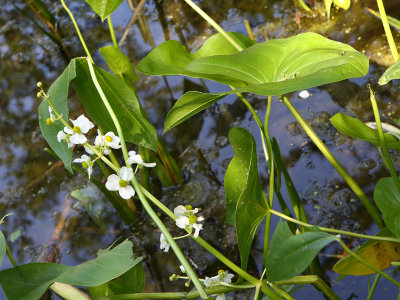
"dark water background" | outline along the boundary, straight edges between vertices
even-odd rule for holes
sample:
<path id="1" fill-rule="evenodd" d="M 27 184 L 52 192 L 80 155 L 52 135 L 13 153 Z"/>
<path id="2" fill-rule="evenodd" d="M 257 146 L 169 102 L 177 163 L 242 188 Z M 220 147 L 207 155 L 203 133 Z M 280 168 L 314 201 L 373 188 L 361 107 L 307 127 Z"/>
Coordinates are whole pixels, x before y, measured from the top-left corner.
<path id="1" fill-rule="evenodd" d="M 1 226 L 18 263 L 34 262 L 53 253 L 52 260 L 68 265 L 74 265 L 95 257 L 97 250 L 106 247 L 118 237 L 130 237 L 134 244 L 136 254 L 144 257 L 147 283 L 146 291 L 183 290 L 183 282 L 169 283 L 168 277 L 179 269 L 172 251 L 167 254 L 159 250 L 159 232 L 145 212 L 141 212 L 138 221 L 131 227 L 124 226 L 109 203 L 100 195 L 99 209 L 108 231 L 105 235 L 88 216 L 82 206 L 70 207 L 77 202 L 69 196 L 72 190 L 87 187 L 87 181 L 79 175 L 72 176 L 49 155 L 43 151 L 46 146 L 39 129 L 37 119 L 36 81 L 42 81 L 47 88 L 62 71 L 68 61 L 60 53 L 57 46 L 8 2 L 0 0 L 0 216 L 13 212 Z M 365 7 L 377 9 L 374 1 L 354 1 L 349 11 L 334 10 L 332 20 L 327 20 L 323 13 L 322 1 L 311 15 L 296 8 L 293 1 L 215 1 L 203 0 L 198 4 L 225 29 L 246 34 L 243 19 L 248 20 L 259 42 L 274 38 L 283 38 L 303 32 L 312 31 L 351 45 L 360 51 L 364 51 L 371 61 L 370 72 L 366 77 L 311 89 L 312 97 L 306 100 L 298 98 L 298 92 L 289 95 L 294 104 L 349 172 L 370 196 L 378 179 L 388 175 L 376 149 L 369 144 L 348 138 L 336 132 L 328 119 L 338 112 L 344 112 L 365 121 L 374 120 L 369 100 L 368 83 L 375 90 L 383 121 L 393 123 L 393 119 L 399 119 L 400 86 L 398 80 L 383 87 L 376 85 L 379 78 L 392 61 L 380 21 L 366 13 Z M 227 136 L 230 128 L 241 126 L 252 132 L 259 146 L 259 168 L 266 191 L 268 177 L 258 130 L 249 112 L 235 97 L 228 97 L 166 134 L 163 139 L 185 173 L 186 182 L 178 188 L 162 189 L 154 180 L 153 191 L 171 209 L 180 204 L 190 203 L 195 207 L 201 207 L 206 219 L 202 236 L 235 262 L 239 262 L 234 229 L 224 224 L 225 212 L 225 198 L 222 183 L 226 169 L 233 155 Z M 276 99 L 273 103 L 270 130 L 279 142 L 286 164 L 307 211 L 310 223 L 328 227 L 375 234 L 377 228 L 349 188 L 308 138 L 283 104 Z M 214 31 L 182 1 L 147 1 L 139 21 L 133 27 L 122 49 L 130 58 L 134 65 L 154 47 L 169 39 L 179 40 L 191 50 L 198 49 Z M 151 121 L 161 135 L 164 118 L 174 102 L 186 91 L 193 90 L 216 92 L 227 89 L 220 84 L 178 77 L 169 77 L 166 82 L 160 77 L 141 76 L 141 81 L 136 84 L 138 95 Z M 102 23 L 84 1 L 68 1 L 96 63 L 106 67 L 97 49 L 111 43 L 106 22 Z M 368 291 L 367 277 L 349 277 L 336 283 L 337 274 L 327 271 L 334 291 L 343 299 L 365 299 Z M 222 265 L 192 240 L 180 240 L 179 244 L 199 268 L 197 272 L 201 276 L 212 276 Z M 63 34 L 63 40 L 75 57 L 84 55 L 72 24 L 58 1 L 45 1 L 57 20 Z M 126 2 L 111 16 L 119 39 L 132 14 Z M 337 245 L 330 245 L 319 255 L 323 265 L 329 270 L 343 252 Z M 250 272 L 257 275 L 262 254 L 262 230 L 256 239 L 250 262 Z M 397 295 L 397 289 L 383 278 L 377 286 L 376 299 L 394 299 Z M 322 295 L 311 286 L 305 286 L 293 295 L 298 299 L 323 299 Z M 247 96 L 261 118 L 265 115 L 266 99 L 258 96 Z M 400 19 L 400 2 L 384 1 L 388 14 Z M 72 92 L 69 105 L 72 119 L 84 111 Z M 172 222 L 162 217 L 175 235 L 180 234 Z M 56 228 L 64 212 L 66 221 L 59 232 Z M 13 1 L 21 10 L 27 5 L 24 1 Z M 347 239 L 348 244 L 355 247 L 362 241 Z M 393 158 L 397 170 L 400 165 L 399 157 L 394 153 Z M 241 299 L 253 298 L 251 293 L 235 296 Z M 11 267 L 7 258 L 1 268 Z M 400 41 L 399 33 L 394 32 L 396 42 Z"/>

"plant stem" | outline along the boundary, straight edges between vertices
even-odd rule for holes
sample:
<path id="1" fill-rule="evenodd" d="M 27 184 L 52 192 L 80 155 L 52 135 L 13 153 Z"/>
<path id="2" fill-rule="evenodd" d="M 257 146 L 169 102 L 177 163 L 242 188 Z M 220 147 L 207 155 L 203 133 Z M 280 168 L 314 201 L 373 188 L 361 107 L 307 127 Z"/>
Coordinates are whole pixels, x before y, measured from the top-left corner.
<path id="1" fill-rule="evenodd" d="M 7 243 L 5 243 L 6 245 L 6 252 L 8 256 L 10 261 L 14 267 L 17 267 L 18 265 L 15 260 L 9 247 Z"/>
<path id="2" fill-rule="evenodd" d="M 240 45 L 225 32 L 214 20 L 210 17 L 199 7 L 193 2 L 190 0 L 185 0 L 186 3 L 190 6 L 202 17 L 213 27 L 231 43 L 238 51 L 242 51 L 243 49 Z"/>
<path id="3" fill-rule="evenodd" d="M 342 177 L 346 182 L 352 190 L 358 197 L 369 213 L 373 219 L 380 228 L 384 228 L 380 213 L 370 201 L 366 195 L 360 187 L 344 168 L 337 160 L 330 151 L 300 114 L 287 97 L 283 95 L 282 99 L 284 103 L 311 139 L 318 148 L 327 159 Z"/>
<path id="4" fill-rule="evenodd" d="M 322 227 L 316 225 L 312 225 L 292 218 L 287 216 L 284 214 L 279 212 L 272 209 L 271 208 L 268 212 L 278 216 L 288 221 L 310 228 L 316 228 L 322 231 L 337 234 L 341 234 L 349 236 L 371 240 L 386 241 L 400 243 L 400 238 L 393 237 L 389 237 L 373 236 L 355 233 L 347 231 Z"/>
<path id="5" fill-rule="evenodd" d="M 67 6 L 64 1 L 65 0 L 61 0 L 62 5 L 69 15 L 74 26 L 76 30 L 82 45 L 87 55 L 92 63 L 93 63 L 93 60 L 87 47 L 82 35 L 74 17 L 72 13 Z"/>
<path id="6" fill-rule="evenodd" d="M 107 19 L 110 33 L 112 41 L 115 47 L 119 49 L 115 34 L 113 27 L 112 21 L 110 16 L 108 16 Z"/>
<path id="7" fill-rule="evenodd" d="M 399 59 L 399 55 L 393 37 L 387 18 L 386 14 L 382 0 L 377 0 L 377 3 L 379 10 L 380 15 L 386 36 L 395 62 Z"/>
<path id="8" fill-rule="evenodd" d="M 375 272 L 379 274 L 387 279 L 391 282 L 398 287 L 400 287 L 400 283 L 398 282 L 393 278 L 382 271 L 376 267 L 372 265 L 358 255 L 349 248 L 346 245 L 340 238 L 337 238 L 338 243 L 342 246 L 342 248 L 346 251 L 352 256 L 366 266 Z"/>
<path id="9" fill-rule="evenodd" d="M 380 274 L 377 274 L 371 287 L 369 290 L 367 299 L 365 300 L 372 300 L 373 295 L 375 291 L 377 285 L 381 276 Z"/>
<path id="10" fill-rule="evenodd" d="M 311 12 L 310 6 L 309 8 L 306 3 L 302 0 L 298 0 L 298 1 L 302 8 L 308 12 Z"/>
<path id="11" fill-rule="evenodd" d="M 376 125 L 381 146 L 385 157 L 384 161 L 394 181 L 399 192 L 400 194 L 400 181 L 398 176 L 394 168 L 393 163 L 391 157 L 389 153 L 382 126 L 379 114 L 379 110 L 378 108 L 376 99 L 373 92 L 369 86 L 370 92 L 370 98 L 373 110 L 376 123 Z"/>

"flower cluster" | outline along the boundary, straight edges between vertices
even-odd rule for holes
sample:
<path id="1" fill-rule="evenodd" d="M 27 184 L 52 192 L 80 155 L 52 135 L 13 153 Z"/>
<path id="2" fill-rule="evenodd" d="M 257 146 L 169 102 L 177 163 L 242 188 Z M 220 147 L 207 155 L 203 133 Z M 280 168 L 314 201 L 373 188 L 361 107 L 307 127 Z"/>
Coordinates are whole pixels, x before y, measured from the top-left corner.
<path id="1" fill-rule="evenodd" d="M 223 270 L 219 270 L 218 273 L 218 275 L 211 277 L 205 277 L 204 284 L 207 288 L 214 287 L 221 285 L 221 283 L 231 283 L 234 276 L 233 274 L 227 273 L 229 272 Z M 224 300 L 225 298 L 225 294 L 218 294 L 216 298 L 216 300 Z"/>
<path id="2" fill-rule="evenodd" d="M 204 220 L 205 219 L 201 216 L 197 217 L 194 215 L 200 210 L 197 208 L 193 209 L 191 205 L 185 205 L 187 206 L 179 205 L 174 210 L 174 214 L 178 217 L 176 220 L 176 225 L 180 228 L 184 229 L 186 228 L 190 230 L 191 232 L 193 228 L 195 230 L 194 235 L 195 238 L 197 238 L 201 229 L 203 225 L 196 223 Z"/>

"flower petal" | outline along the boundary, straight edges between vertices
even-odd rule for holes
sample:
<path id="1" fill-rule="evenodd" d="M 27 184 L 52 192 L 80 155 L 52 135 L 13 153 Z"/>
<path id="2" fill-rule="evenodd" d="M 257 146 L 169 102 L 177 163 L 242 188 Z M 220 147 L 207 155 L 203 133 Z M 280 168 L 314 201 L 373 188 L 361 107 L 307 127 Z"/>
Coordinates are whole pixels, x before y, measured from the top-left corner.
<path id="1" fill-rule="evenodd" d="M 73 134 L 74 133 L 73 130 L 68 128 L 69 127 L 64 127 L 64 132 L 68 134 Z"/>
<path id="2" fill-rule="evenodd" d="M 127 200 L 134 196 L 135 195 L 135 191 L 133 187 L 129 185 L 125 186 L 127 187 L 120 187 L 119 189 L 119 193 L 122 198 Z"/>
<path id="3" fill-rule="evenodd" d="M 177 226 L 180 228 L 185 229 L 186 226 L 190 224 L 189 219 L 188 217 L 183 216 L 181 217 L 180 217 L 175 221 Z"/>
<path id="4" fill-rule="evenodd" d="M 93 169 L 92 165 L 91 167 L 90 165 L 87 170 L 88 170 L 88 175 L 89 179 L 90 179 Z"/>
<path id="5" fill-rule="evenodd" d="M 182 205 L 177 206 L 174 210 L 174 213 L 178 218 L 183 216 L 186 211 L 186 208 Z"/>
<path id="6" fill-rule="evenodd" d="M 84 148 L 87 153 L 91 155 L 95 154 L 94 153 L 93 151 L 89 149 L 85 144 L 84 147 Z"/>
<path id="7" fill-rule="evenodd" d="M 115 191 L 119 190 L 120 186 L 119 185 L 119 181 L 120 179 L 118 175 L 114 174 L 108 176 L 107 181 L 105 185 L 107 189 L 111 191 Z"/>
<path id="8" fill-rule="evenodd" d="M 120 175 L 121 179 L 122 179 L 129 182 L 130 181 L 133 179 L 133 172 L 132 168 L 124 167 L 123 166 L 120 170 Z"/>
<path id="9" fill-rule="evenodd" d="M 198 224 L 196 223 L 192 225 L 195 230 L 194 237 L 195 238 L 197 238 L 199 235 L 200 229 L 201 231 L 203 226 L 202 224 Z"/>
<path id="10" fill-rule="evenodd" d="M 66 132 L 60 131 L 57 133 L 57 138 L 58 142 L 60 142 L 66 138 L 67 137 L 65 133 Z"/>
<path id="11" fill-rule="evenodd" d="M 87 138 L 82 134 L 77 133 L 73 134 L 70 138 L 70 141 L 74 144 L 84 144 L 87 140 Z"/>
<path id="12" fill-rule="evenodd" d="M 169 251 L 170 245 L 167 241 L 164 235 L 162 234 L 164 233 L 161 233 L 160 238 L 160 249 L 164 251 L 164 252 L 168 252 Z"/>
<path id="13" fill-rule="evenodd" d="M 79 127 L 82 133 L 87 133 L 90 129 L 94 127 L 94 124 L 87 118 L 83 115 L 81 115 L 74 121 L 71 122 L 74 124 L 74 125 Z"/>
<path id="14" fill-rule="evenodd" d="M 156 165 L 156 163 L 154 162 L 152 163 L 143 163 L 143 166 L 148 167 L 155 167 Z"/>

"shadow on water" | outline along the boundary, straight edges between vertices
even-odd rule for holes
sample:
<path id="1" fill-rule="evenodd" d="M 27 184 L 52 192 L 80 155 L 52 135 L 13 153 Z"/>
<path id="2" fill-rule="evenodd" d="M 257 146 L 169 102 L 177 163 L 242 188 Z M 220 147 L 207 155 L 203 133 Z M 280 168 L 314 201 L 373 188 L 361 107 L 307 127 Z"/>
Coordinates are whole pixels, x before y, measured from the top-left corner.
<path id="1" fill-rule="evenodd" d="M 130 237 L 134 243 L 135 253 L 144 257 L 148 291 L 165 290 L 182 290 L 184 283 L 168 281 L 169 275 L 178 271 L 178 263 L 172 253 L 166 254 L 159 250 L 159 231 L 143 211 L 133 227 L 124 226 L 104 198 L 101 213 L 108 230 L 106 235 L 90 220 L 82 207 L 76 205 L 69 192 L 88 185 L 83 177 L 70 175 L 61 165 L 42 150 L 47 146 L 40 133 L 37 120 L 36 82 L 40 80 L 48 87 L 67 65 L 57 46 L 8 2 L 0 9 L 0 112 L 0 215 L 14 212 L 1 227 L 9 240 L 13 233 L 17 237 L 10 245 L 18 263 L 25 263 L 44 259 L 71 265 L 93 258 L 98 248 L 104 248 L 119 236 Z M 400 108 L 397 104 L 400 94 L 400 86 L 391 83 L 384 87 L 377 86 L 377 79 L 392 62 L 380 22 L 365 12 L 367 6 L 376 9 L 374 1 L 355 1 L 349 11 L 333 10 L 333 19 L 327 20 L 321 5 L 311 16 L 293 6 L 293 1 L 216 1 L 202 0 L 200 6 L 226 29 L 246 34 L 243 19 L 248 19 L 258 40 L 287 37 L 301 32 L 314 31 L 336 40 L 347 43 L 366 54 L 374 62 L 367 77 L 311 89 L 312 96 L 308 99 L 300 99 L 297 92 L 290 95 L 295 105 L 335 155 L 370 196 L 378 179 L 388 175 L 375 148 L 366 143 L 348 138 L 336 132 L 328 119 L 338 112 L 345 112 L 364 121 L 370 121 L 373 117 L 368 94 L 368 82 L 376 90 L 383 121 L 388 122 L 399 118 Z M 227 137 L 230 128 L 240 126 L 251 131 L 261 146 L 258 130 L 246 108 L 233 97 L 228 97 L 166 134 L 163 138 L 185 173 L 186 181 L 180 188 L 162 189 L 154 181 L 154 191 L 170 209 L 182 203 L 200 207 L 206 219 L 202 236 L 235 262 L 239 262 L 234 229 L 224 224 L 225 212 L 225 198 L 222 184 L 225 171 L 233 155 Z M 313 224 L 362 232 L 376 233 L 377 229 L 357 199 L 312 143 L 280 101 L 275 98 L 270 128 L 271 133 L 279 142 L 285 162 Z M 167 39 L 179 40 L 190 49 L 195 50 L 213 33 L 209 26 L 182 1 L 167 0 L 162 2 L 148 1 L 137 24 L 133 26 L 122 48 L 135 64 L 151 50 L 153 44 L 158 45 Z M 168 79 L 142 76 L 136 89 L 150 120 L 161 134 L 165 117 L 174 102 L 187 90 L 220 91 L 226 89 L 218 84 L 174 77 Z M 106 67 L 96 49 L 110 43 L 107 26 L 101 23 L 87 5 L 80 1 L 72 1 L 69 5 L 74 12 L 96 63 Z M 199 276 L 210 276 L 223 265 L 191 240 L 179 240 L 179 244 L 196 265 Z M 58 3 L 45 1 L 58 20 L 66 45 L 75 56 L 84 55 L 69 19 Z M 334 290 L 343 299 L 366 298 L 367 279 L 345 279 L 337 283 L 335 274 L 328 272 Z M 125 2 L 112 16 L 117 35 L 121 35 L 132 14 Z M 257 275 L 262 250 L 262 234 L 256 240 L 249 271 Z M 342 252 L 334 246 L 329 246 L 320 256 L 323 263 L 328 269 Z M 309 286 L 294 293 L 297 299 L 323 298 L 321 294 Z M 261 117 L 265 116 L 266 98 L 247 95 Z M 377 287 L 377 295 L 391 298 L 396 291 L 383 280 Z M 388 14 L 400 19 L 400 6 L 397 1 L 385 1 Z M 82 113 L 82 108 L 72 92 L 70 103 L 72 118 Z M 265 188 L 268 178 L 261 147 L 259 147 L 259 166 Z M 163 218 L 173 234 L 180 234 L 172 222 Z M 26 6 L 24 1 L 16 1 L 15 5 L 22 9 Z M 351 246 L 358 246 L 359 240 L 346 240 Z M 394 155 L 395 166 L 400 169 L 400 159 Z M 10 262 L 6 259 L 3 268 L 11 267 Z M 251 294 L 242 294 L 238 299 L 244 299 Z M 395 33 L 396 42 L 400 40 L 399 34 Z M 65 221 L 60 231 L 60 220 Z"/>

